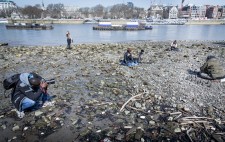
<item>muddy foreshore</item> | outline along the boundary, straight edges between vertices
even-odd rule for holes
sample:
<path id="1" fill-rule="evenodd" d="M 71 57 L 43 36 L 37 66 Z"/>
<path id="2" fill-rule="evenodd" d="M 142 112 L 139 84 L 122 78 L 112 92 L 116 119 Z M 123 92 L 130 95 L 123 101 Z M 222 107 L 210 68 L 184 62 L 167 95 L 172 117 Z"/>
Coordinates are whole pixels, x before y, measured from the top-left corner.
<path id="1" fill-rule="evenodd" d="M 0 141 L 21 141 L 25 142 L 40 141 L 83 141 L 100 142 L 129 141 L 147 142 L 158 141 L 225 141 L 225 83 L 208 81 L 196 77 L 195 73 L 203 63 L 208 55 L 214 55 L 223 62 L 225 57 L 225 41 L 178 41 L 179 52 L 166 50 L 170 47 L 170 41 L 161 42 L 141 41 L 135 41 L 137 42 L 105 44 L 84 44 L 76 45 L 70 50 L 66 50 L 65 46 L 43 47 L 14 47 L 4 46 L 0 47 L 0 80 L 15 73 L 28 72 L 34 72 L 38 73 L 46 79 L 55 78 L 56 82 L 54 85 L 50 85 L 48 91 L 50 95 L 56 95 L 57 97 L 53 99 L 54 106 L 44 107 L 34 112 L 26 112 L 26 117 L 20 120 L 16 117 L 13 105 L 10 101 L 10 97 L 4 97 L 4 90 L 2 84 L 0 84 L 0 132 L 1 136 Z M 132 48 L 135 57 L 141 49 L 145 50 L 142 63 L 134 67 L 127 67 L 119 64 L 119 60 L 123 58 L 123 54 L 128 47 Z"/>

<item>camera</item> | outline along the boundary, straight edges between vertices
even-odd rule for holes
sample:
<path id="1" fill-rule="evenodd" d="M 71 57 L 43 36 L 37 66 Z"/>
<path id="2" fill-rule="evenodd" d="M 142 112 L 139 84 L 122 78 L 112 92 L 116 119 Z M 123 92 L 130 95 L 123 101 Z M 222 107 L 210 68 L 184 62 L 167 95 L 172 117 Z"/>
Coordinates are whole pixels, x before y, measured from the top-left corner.
<path id="1" fill-rule="evenodd" d="M 50 80 L 46 80 L 44 81 L 48 84 L 55 84 L 55 79 L 48 79 Z"/>

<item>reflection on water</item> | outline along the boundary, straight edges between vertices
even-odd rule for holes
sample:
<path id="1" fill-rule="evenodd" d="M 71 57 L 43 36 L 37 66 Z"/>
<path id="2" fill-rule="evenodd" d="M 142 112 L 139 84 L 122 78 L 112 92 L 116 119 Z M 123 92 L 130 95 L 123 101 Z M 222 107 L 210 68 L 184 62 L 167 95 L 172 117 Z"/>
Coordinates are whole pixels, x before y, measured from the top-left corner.
<path id="1" fill-rule="evenodd" d="M 111 36 L 111 31 L 98 31 L 99 35 L 99 37 L 102 41 L 106 42 L 110 42 Z"/>
<path id="2" fill-rule="evenodd" d="M 135 31 L 96 31 L 91 28 L 95 25 L 89 24 L 82 24 L 78 25 L 72 24 L 54 24 L 54 29 L 52 30 L 7 30 L 4 24 L 0 24 L 0 42 L 7 42 L 11 45 L 66 45 L 66 37 L 65 35 L 66 31 L 70 31 L 72 37 L 74 41 L 74 44 L 87 43 L 91 43 L 114 42 L 120 42 L 138 40 L 150 40 L 154 41 L 173 40 L 175 39 L 180 40 L 224 40 L 225 25 L 153 25 L 153 30 Z"/>

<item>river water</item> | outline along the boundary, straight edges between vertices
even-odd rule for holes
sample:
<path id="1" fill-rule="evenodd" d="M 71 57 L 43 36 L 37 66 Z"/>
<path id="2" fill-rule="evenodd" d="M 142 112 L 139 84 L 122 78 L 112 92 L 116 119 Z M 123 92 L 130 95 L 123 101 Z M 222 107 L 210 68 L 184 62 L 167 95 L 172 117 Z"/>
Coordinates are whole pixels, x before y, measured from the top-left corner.
<path id="1" fill-rule="evenodd" d="M 29 45 L 27 46 L 41 45 L 45 46 L 48 45 L 66 45 L 66 31 L 70 31 L 72 37 L 74 41 L 74 44 L 89 43 L 105 43 L 120 42 L 124 42 L 138 40 L 165 41 L 163 40 L 202 40 L 200 41 L 207 40 L 225 40 L 225 25 L 153 25 L 153 30 L 135 31 L 96 31 L 92 29 L 93 24 L 54 24 L 54 30 L 19 30 L 13 29 L 7 30 L 4 24 L 0 24 L 0 43 L 8 43 L 13 46 L 18 45 Z"/>

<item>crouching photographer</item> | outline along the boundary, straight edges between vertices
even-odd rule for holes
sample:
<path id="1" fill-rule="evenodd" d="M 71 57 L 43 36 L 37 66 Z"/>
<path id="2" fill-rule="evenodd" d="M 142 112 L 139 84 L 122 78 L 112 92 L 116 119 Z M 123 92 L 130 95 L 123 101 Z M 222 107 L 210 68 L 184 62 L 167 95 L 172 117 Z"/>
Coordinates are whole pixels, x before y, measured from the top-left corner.
<path id="1" fill-rule="evenodd" d="M 24 115 L 24 111 L 30 110 L 30 111 L 40 109 L 46 102 L 51 101 L 52 96 L 51 98 L 47 92 L 48 84 L 52 84 L 55 83 L 54 79 L 50 80 L 46 80 L 37 74 L 35 73 L 23 73 L 18 75 L 18 80 L 15 85 L 11 94 L 11 100 L 17 110 L 17 114 L 19 118 L 23 118 L 25 114 Z"/>

